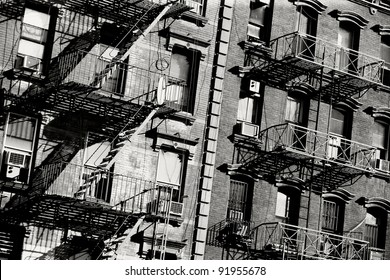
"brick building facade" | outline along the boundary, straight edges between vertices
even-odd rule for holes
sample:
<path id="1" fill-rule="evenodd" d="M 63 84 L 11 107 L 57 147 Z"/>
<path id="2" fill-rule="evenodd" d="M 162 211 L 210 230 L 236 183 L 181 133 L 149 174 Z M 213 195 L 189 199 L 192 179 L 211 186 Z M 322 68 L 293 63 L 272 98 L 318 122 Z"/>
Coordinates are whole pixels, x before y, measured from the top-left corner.
<path id="1" fill-rule="evenodd" d="M 223 100 L 220 115 L 220 123 L 205 254 L 204 259 L 389 259 L 389 222 L 390 198 L 388 188 L 388 117 L 389 94 L 387 71 L 389 48 L 389 1 L 287 1 L 263 1 L 231 2 L 232 11 L 229 49 L 223 88 Z"/>

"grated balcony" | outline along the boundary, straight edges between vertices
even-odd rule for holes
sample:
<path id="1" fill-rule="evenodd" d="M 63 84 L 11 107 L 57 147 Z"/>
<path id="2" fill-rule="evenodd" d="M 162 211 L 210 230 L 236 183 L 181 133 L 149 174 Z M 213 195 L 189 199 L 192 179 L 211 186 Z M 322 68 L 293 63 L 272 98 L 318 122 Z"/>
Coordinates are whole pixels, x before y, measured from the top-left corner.
<path id="1" fill-rule="evenodd" d="M 314 86 L 319 92 L 321 89 L 322 98 L 326 100 L 328 99 L 339 100 L 357 95 L 360 96 L 364 90 L 374 87 L 383 85 L 383 73 L 384 61 L 355 50 L 342 47 L 325 40 L 305 34 L 295 32 L 276 38 L 270 42 L 271 53 L 261 59 L 255 58 L 259 54 L 252 56 L 249 68 L 253 67 L 253 73 L 256 78 L 266 80 L 270 85 L 278 87 L 284 87 L 288 84 L 298 80 L 309 82 L 309 76 L 316 76 L 315 81 L 311 80 Z M 320 85 L 320 80 L 321 69 L 324 69 L 324 75 Z"/>

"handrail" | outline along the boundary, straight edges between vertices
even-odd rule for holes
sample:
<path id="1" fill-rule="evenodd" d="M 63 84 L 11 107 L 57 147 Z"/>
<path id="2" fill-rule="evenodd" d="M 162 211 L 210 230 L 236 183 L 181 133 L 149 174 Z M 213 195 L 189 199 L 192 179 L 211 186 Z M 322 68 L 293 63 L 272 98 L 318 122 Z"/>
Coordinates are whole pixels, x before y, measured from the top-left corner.
<path id="1" fill-rule="evenodd" d="M 275 59 L 283 59 L 291 57 L 296 57 L 307 60 L 314 64 L 344 73 L 350 75 L 358 77 L 367 81 L 379 84 L 383 84 L 383 72 L 384 60 L 349 48 L 345 48 L 336 44 L 324 40 L 320 38 L 298 32 L 293 32 L 278 37 L 272 40 L 270 44 Z"/>
<path id="2" fill-rule="evenodd" d="M 344 236 L 292 225 L 276 222 L 263 223 L 255 227 L 251 232 L 251 249 L 255 251 L 264 250 L 280 252 L 282 254 L 290 254 L 294 255 L 298 258 L 325 259 L 368 259 L 369 242 L 363 240 Z"/>
<path id="3" fill-rule="evenodd" d="M 272 126 L 260 132 L 259 137 L 261 141 L 263 150 L 267 152 L 280 151 L 289 151 L 304 156 L 346 165 L 365 171 L 372 171 L 372 163 L 376 158 L 376 147 L 354 141 L 335 135 L 318 131 L 290 123 L 286 123 Z"/>
<path id="4" fill-rule="evenodd" d="M 64 162 L 60 162 L 40 167 L 43 180 L 40 187 L 41 189 L 45 190 L 45 195 L 65 197 L 77 200 L 88 200 L 112 209 L 127 212 L 133 212 L 146 213 L 150 212 L 158 193 L 156 183 L 142 178 L 138 178 L 129 176 L 100 169 Z M 94 177 L 94 181 L 83 197 L 77 197 L 75 194 L 83 183 L 91 177 Z"/>
<path id="5" fill-rule="evenodd" d="M 185 81 L 160 72 L 142 68 L 119 61 L 105 60 L 99 55 L 81 50 L 67 53 L 53 59 L 52 65 L 57 68 L 53 72 L 52 77 L 49 77 L 49 82 L 57 86 L 65 84 L 77 84 L 118 96 L 124 99 L 141 102 L 152 102 L 156 100 L 157 90 L 160 78 L 163 77 L 166 83 L 166 102 L 179 109 L 186 106 L 186 94 L 188 94 L 188 87 Z"/>

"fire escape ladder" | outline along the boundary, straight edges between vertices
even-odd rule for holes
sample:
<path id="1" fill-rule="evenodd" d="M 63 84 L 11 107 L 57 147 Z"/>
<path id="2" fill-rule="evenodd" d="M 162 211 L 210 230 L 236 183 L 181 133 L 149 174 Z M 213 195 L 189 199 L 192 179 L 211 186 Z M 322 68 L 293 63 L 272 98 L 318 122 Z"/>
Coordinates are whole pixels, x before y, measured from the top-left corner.
<path id="1" fill-rule="evenodd" d="M 128 128 L 133 122 L 137 114 L 142 110 L 142 106 L 137 113 L 132 117 L 126 125 L 114 139 L 111 144 L 111 149 L 106 157 L 102 159 L 102 162 L 98 166 L 99 169 L 94 172 L 92 172 L 83 185 L 81 185 L 79 189 L 74 196 L 77 197 L 83 196 L 93 185 L 100 177 L 101 172 L 109 170 L 117 160 L 119 156 L 121 151 L 125 150 L 130 144 L 144 129 L 148 123 L 154 116 L 159 109 L 160 108 L 154 108 L 138 127 Z"/>
<path id="2" fill-rule="evenodd" d="M 121 255 L 121 252 L 125 250 L 125 246 L 129 243 L 132 236 L 137 233 L 145 218 L 144 214 L 143 216 L 139 217 L 137 221 L 134 226 L 130 229 L 125 230 L 122 234 L 118 232 L 117 232 L 109 238 L 103 241 L 105 246 L 101 253 L 101 257 L 100 255 L 99 258 L 104 259 L 116 259 L 116 257 Z"/>

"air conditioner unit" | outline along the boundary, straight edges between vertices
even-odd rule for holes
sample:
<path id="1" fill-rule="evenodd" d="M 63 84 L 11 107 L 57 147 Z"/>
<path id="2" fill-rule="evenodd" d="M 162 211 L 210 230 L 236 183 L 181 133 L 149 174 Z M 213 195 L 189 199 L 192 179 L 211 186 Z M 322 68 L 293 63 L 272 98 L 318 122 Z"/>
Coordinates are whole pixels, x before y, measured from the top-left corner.
<path id="1" fill-rule="evenodd" d="M 183 208 L 184 204 L 179 202 L 171 201 L 170 209 L 169 214 L 171 215 L 178 216 L 182 216 L 183 212 Z M 169 206 L 169 201 L 167 200 L 162 200 L 159 207 L 159 212 L 163 214 L 166 214 Z"/>
<path id="2" fill-rule="evenodd" d="M 6 178 L 15 179 L 20 176 L 20 173 L 21 167 L 17 166 L 7 165 L 6 174 Z"/>
<path id="3" fill-rule="evenodd" d="M 6 164 L 11 166 L 18 167 L 23 167 L 25 166 L 26 158 L 26 154 L 21 153 L 14 151 L 7 151 Z"/>
<path id="4" fill-rule="evenodd" d="M 389 161 L 382 159 L 377 159 L 376 162 L 375 168 L 378 170 L 385 172 L 390 172 L 390 161 Z"/>
<path id="5" fill-rule="evenodd" d="M 250 91 L 255 93 L 259 93 L 260 89 L 260 82 L 254 80 L 250 80 L 249 83 L 249 89 Z"/>
<path id="6" fill-rule="evenodd" d="M 259 132 L 259 126 L 254 124 L 242 122 L 242 123 L 237 124 L 238 128 L 238 132 L 239 134 L 251 137 L 257 137 Z"/>
<path id="7" fill-rule="evenodd" d="M 35 72 L 35 71 L 39 71 L 40 69 L 41 60 L 39 58 L 28 56 L 24 56 L 23 59 L 22 68 L 24 69 L 31 70 Z"/>

